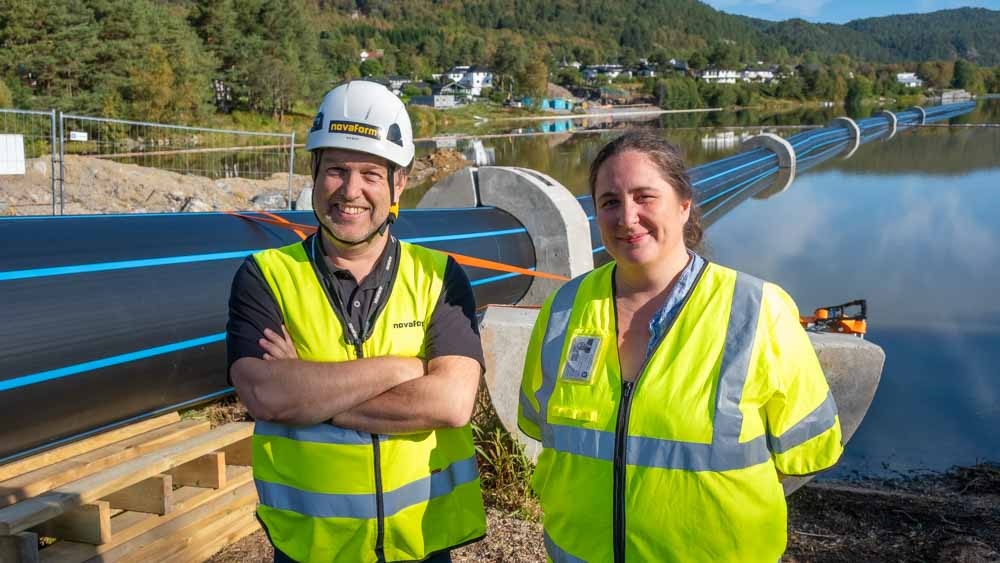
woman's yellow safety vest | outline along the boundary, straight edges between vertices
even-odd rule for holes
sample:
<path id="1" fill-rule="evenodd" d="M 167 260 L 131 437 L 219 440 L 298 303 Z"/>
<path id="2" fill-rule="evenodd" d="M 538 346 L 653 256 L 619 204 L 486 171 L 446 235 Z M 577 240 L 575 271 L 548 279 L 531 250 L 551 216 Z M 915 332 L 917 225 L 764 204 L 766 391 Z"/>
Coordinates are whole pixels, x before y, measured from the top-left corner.
<path id="1" fill-rule="evenodd" d="M 296 426 L 257 421 L 253 438 L 253 471 L 260 502 L 257 513 L 277 549 L 299 562 L 333 562 L 418 561 L 435 552 L 473 541 L 484 535 L 486 523 L 470 426 L 401 435 L 374 435 L 327 424 Z M 344 328 L 333 310 L 304 247 L 303 242 L 253 255 L 282 312 L 300 360 L 335 362 L 389 355 L 425 358 L 424 334 L 442 289 L 447 257 L 438 252 L 401 242 L 397 275 L 371 335 L 357 350 L 345 337 Z"/>
<path id="2" fill-rule="evenodd" d="M 634 382 L 622 382 L 618 352 L 615 303 L 612 293 L 613 262 L 565 284 L 546 302 L 536 322 L 526 360 L 520 398 L 519 425 L 526 434 L 542 441 L 543 448 L 531 483 L 543 503 L 546 551 L 554 562 L 694 561 L 774 563 L 786 546 L 786 505 L 777 474 L 802 475 L 833 466 L 842 452 L 841 433 L 835 405 L 809 339 L 801 327 L 794 303 L 780 287 L 714 264 L 706 264 L 673 323 Z"/>

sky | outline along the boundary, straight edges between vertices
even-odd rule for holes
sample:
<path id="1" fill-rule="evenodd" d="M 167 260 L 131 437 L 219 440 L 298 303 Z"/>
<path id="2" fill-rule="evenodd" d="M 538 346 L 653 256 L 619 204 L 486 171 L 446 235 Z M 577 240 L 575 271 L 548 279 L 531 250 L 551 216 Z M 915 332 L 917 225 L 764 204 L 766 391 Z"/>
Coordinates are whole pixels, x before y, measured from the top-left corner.
<path id="1" fill-rule="evenodd" d="M 970 6 L 1000 10 L 1000 0 L 702 0 L 714 8 L 730 13 L 750 16 L 773 21 L 798 18 L 813 22 L 834 23 L 845 23 L 854 19 L 885 16 L 896 14 L 919 13 Z"/>

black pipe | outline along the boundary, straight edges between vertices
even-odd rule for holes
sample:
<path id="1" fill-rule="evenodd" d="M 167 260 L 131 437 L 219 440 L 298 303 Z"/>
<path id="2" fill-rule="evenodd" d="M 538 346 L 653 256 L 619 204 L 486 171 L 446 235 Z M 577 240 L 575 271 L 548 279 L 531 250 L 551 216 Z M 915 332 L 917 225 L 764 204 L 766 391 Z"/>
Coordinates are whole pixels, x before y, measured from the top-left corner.
<path id="1" fill-rule="evenodd" d="M 224 340 L 228 295 L 233 275 L 246 256 L 256 250 L 284 245 L 300 240 L 293 231 L 224 214 L 105 215 L 70 217 L 20 217 L 0 219 L 0 238 L 6 245 L 0 259 L 0 297 L 5 315 L 0 334 L 0 462 L 140 416 L 206 400 L 231 391 L 226 382 Z M 535 267 L 534 249 L 523 226 L 505 212 L 492 208 L 480 208 L 457 213 L 444 210 L 404 210 L 392 230 L 400 239 L 417 241 L 426 246 L 527 268 Z M 527 291 L 531 279 L 477 268 L 467 268 L 479 303 L 516 303 Z M 306 212 L 279 213 L 290 222 L 316 225 L 312 214 Z"/>

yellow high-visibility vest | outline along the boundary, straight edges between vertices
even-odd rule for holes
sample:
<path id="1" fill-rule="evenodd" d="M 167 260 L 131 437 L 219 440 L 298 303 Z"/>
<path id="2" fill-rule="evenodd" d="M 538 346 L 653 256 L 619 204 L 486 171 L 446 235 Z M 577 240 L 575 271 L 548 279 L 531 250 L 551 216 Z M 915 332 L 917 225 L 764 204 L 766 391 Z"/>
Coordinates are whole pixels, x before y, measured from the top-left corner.
<path id="1" fill-rule="evenodd" d="M 793 301 L 780 287 L 714 264 L 706 264 L 673 323 L 634 382 L 623 382 L 620 371 L 612 281 L 614 262 L 564 285 L 546 301 L 536 322 L 525 362 L 519 409 L 519 425 L 526 434 L 542 441 L 543 447 L 532 481 L 544 511 L 545 542 L 549 557 L 555 562 L 693 561 L 774 563 L 786 546 L 786 505 L 777 472 L 797 476 L 833 466 L 843 450 L 836 406 Z"/>
<path id="2" fill-rule="evenodd" d="M 483 537 L 486 523 L 470 426 L 399 435 L 374 435 L 327 424 L 296 426 L 257 421 L 253 438 L 253 471 L 260 502 L 257 512 L 276 548 L 299 562 L 376 562 L 383 553 L 385 561 L 420 560 L 433 553 Z M 359 351 L 345 339 L 345 330 L 331 306 L 304 247 L 302 242 L 253 255 L 281 310 L 300 360 L 336 362 L 358 359 Z M 442 289 L 447 257 L 438 252 L 401 242 L 395 281 L 370 337 L 361 346 L 362 357 L 390 355 L 425 358 L 424 334 Z"/>

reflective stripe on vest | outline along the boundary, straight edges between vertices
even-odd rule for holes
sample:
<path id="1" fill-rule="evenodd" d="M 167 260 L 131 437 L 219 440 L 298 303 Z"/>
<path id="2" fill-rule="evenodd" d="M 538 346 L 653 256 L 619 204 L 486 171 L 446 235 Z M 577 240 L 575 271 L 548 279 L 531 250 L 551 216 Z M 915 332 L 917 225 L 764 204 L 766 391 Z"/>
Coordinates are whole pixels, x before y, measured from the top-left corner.
<path id="1" fill-rule="evenodd" d="M 828 430 L 835 422 L 836 408 L 831 395 L 812 413 L 780 436 L 766 434 L 744 443 L 739 442 L 742 425 L 742 415 L 739 406 L 747 376 L 760 312 L 763 287 L 763 281 L 743 273 L 737 273 L 719 375 L 712 442 L 708 444 L 634 436 L 627 437 L 626 461 L 629 465 L 695 471 L 724 471 L 744 468 L 763 463 L 770 458 L 771 452 L 782 453 Z M 556 386 L 563 346 L 577 292 L 584 276 L 579 276 L 561 287 L 553 299 L 542 345 L 540 361 L 543 381 L 535 396 L 540 408 L 536 411 L 522 389 L 520 400 L 523 415 L 542 429 L 542 446 L 558 451 L 611 462 L 614 456 L 615 433 L 605 431 L 545 423 L 548 402 Z"/>
<path id="2" fill-rule="evenodd" d="M 374 519 L 377 515 L 375 494 L 327 494 L 306 491 L 285 485 L 257 480 L 256 484 L 261 503 L 268 506 L 318 518 L 341 518 Z M 383 493 L 384 514 L 388 517 L 409 507 L 448 494 L 460 485 L 476 480 L 478 476 L 475 456 L 451 464 L 440 471 L 422 479 Z"/>
<path id="3" fill-rule="evenodd" d="M 372 441 L 371 434 L 338 427 L 328 423 L 324 423 L 308 426 L 293 426 L 257 420 L 255 424 L 254 431 L 256 435 L 263 436 L 281 437 L 301 442 L 309 442 L 325 444 L 350 445 L 371 445 Z M 383 442 L 391 437 L 387 435 L 378 435 Z"/>
<path id="4" fill-rule="evenodd" d="M 563 550 L 549 535 L 547 531 L 544 534 L 544 543 L 547 554 L 554 563 L 587 563 L 586 560 L 577 557 Z"/>

